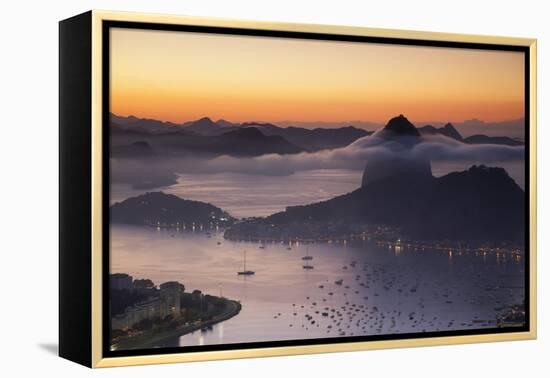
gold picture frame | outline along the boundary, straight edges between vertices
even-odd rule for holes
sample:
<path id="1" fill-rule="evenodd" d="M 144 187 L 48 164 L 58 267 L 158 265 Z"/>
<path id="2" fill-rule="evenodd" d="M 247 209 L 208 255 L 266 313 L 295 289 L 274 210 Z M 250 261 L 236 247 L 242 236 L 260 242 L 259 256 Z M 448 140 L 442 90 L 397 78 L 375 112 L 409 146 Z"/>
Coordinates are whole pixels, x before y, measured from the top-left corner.
<path id="1" fill-rule="evenodd" d="M 165 15 L 102 11 L 94 11 L 60 22 L 60 127 L 61 131 L 60 158 L 61 171 L 60 220 L 60 356 L 90 367 L 106 367 L 260 357 L 412 347 L 535 339 L 537 334 L 536 223 L 537 174 L 536 165 L 536 39 L 398 30 L 326 25 L 279 23 Z M 107 188 L 104 173 L 104 155 L 105 149 L 102 126 L 105 119 L 105 98 L 104 51 L 105 25 L 110 22 L 173 26 L 179 25 L 276 32 L 311 33 L 322 35 L 348 36 L 444 43 L 459 43 L 485 45 L 519 46 L 528 54 L 527 81 L 529 90 L 528 96 L 528 160 L 529 235 L 528 266 L 528 331 L 384 340 L 218 350 L 209 351 L 136 355 L 111 357 L 104 354 L 104 330 L 103 317 L 105 288 L 104 283 L 104 195 Z M 70 163 L 74 156 L 85 156 L 84 165 Z M 84 199 L 80 209 L 74 208 L 75 203 Z M 79 122 L 79 130 L 75 130 L 75 122 Z M 77 322 L 68 318 L 80 318 Z M 69 65 L 80 65 L 80 69 Z"/>

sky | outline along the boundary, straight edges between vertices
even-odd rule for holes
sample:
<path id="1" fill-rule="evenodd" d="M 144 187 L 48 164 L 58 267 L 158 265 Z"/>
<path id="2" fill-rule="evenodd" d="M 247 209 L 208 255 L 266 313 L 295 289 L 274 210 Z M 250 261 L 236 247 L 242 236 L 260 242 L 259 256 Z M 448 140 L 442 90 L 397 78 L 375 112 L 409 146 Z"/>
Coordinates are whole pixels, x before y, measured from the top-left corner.
<path id="1" fill-rule="evenodd" d="M 272 122 L 287 120 L 303 122 L 334 122 L 357 120 L 384 123 L 397 114 L 403 114 L 413 121 L 443 121 L 458 122 L 475 118 L 490 122 L 522 118 L 524 114 L 524 53 L 499 51 L 292 39 L 114 28 L 111 32 L 111 112 L 118 115 L 157 119 L 179 123 L 207 116 L 215 120 L 223 119 L 235 122 L 259 121 Z"/>

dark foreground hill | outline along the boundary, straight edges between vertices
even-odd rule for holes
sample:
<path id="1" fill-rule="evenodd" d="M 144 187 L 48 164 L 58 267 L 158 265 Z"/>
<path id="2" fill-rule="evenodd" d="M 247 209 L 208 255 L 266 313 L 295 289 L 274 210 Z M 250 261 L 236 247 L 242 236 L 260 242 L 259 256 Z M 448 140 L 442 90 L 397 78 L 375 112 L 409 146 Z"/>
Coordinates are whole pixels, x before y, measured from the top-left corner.
<path id="1" fill-rule="evenodd" d="M 404 236 L 420 240 L 445 240 L 469 243 L 522 243 L 524 239 L 525 193 L 508 175 L 504 169 L 481 166 L 474 166 L 465 171 L 451 173 L 440 178 L 420 179 L 416 176 L 393 176 L 386 179 L 373 182 L 352 192 L 327 201 L 303 206 L 292 206 L 284 211 L 262 219 L 250 220 L 236 224 L 228 231 L 228 235 L 237 234 L 257 238 L 272 227 L 280 227 L 288 233 L 288 225 L 297 225 L 291 232 L 294 237 L 300 237 L 300 227 L 309 223 L 335 223 L 384 225 L 400 229 Z"/>
<path id="2" fill-rule="evenodd" d="M 111 206 L 110 211 L 110 218 L 112 223 L 120 223 L 142 225 L 180 226 L 184 224 L 189 227 L 194 223 L 197 225 L 201 224 L 206 226 L 211 223 L 215 224 L 224 225 L 232 223 L 235 219 L 219 208 L 207 203 L 182 199 L 174 195 L 168 194 L 161 192 L 149 192 L 136 197 L 132 197 Z"/>

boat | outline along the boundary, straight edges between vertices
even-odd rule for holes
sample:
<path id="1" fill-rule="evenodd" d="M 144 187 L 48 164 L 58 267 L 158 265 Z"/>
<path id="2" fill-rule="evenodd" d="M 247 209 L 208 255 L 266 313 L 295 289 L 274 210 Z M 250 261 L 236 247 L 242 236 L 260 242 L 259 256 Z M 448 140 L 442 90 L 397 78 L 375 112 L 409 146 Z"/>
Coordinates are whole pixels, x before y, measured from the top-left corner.
<path id="1" fill-rule="evenodd" d="M 250 275 L 254 275 L 255 273 L 254 271 L 248 270 L 246 268 L 246 251 L 243 251 L 243 270 L 237 272 L 238 275 L 242 275 L 246 276 Z"/>
<path id="2" fill-rule="evenodd" d="M 306 260 L 305 265 L 302 266 L 302 268 L 306 270 L 311 270 L 315 268 L 313 266 L 309 264 L 309 260 Z"/>
<path id="3" fill-rule="evenodd" d="M 312 260 L 313 258 L 313 256 L 310 256 L 309 253 L 309 248 L 307 245 L 306 250 L 306 255 L 302 257 L 302 260 Z"/>
<path id="4" fill-rule="evenodd" d="M 339 279 L 335 281 L 335 284 L 338 285 L 342 285 L 343 281 L 343 279 Z"/>

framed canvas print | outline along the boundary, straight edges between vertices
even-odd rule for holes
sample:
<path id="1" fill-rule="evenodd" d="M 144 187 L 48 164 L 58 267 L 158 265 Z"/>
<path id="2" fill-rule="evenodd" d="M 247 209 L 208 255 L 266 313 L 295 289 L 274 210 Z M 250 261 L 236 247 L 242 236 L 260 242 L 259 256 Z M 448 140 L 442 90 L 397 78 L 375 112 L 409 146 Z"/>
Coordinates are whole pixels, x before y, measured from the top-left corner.
<path id="1" fill-rule="evenodd" d="M 88 366 L 97 367 L 416 346 L 528 339 L 536 337 L 536 167 L 536 41 L 531 39 L 448 34 L 333 26 L 285 24 L 92 11 L 60 22 L 60 356 Z"/>

